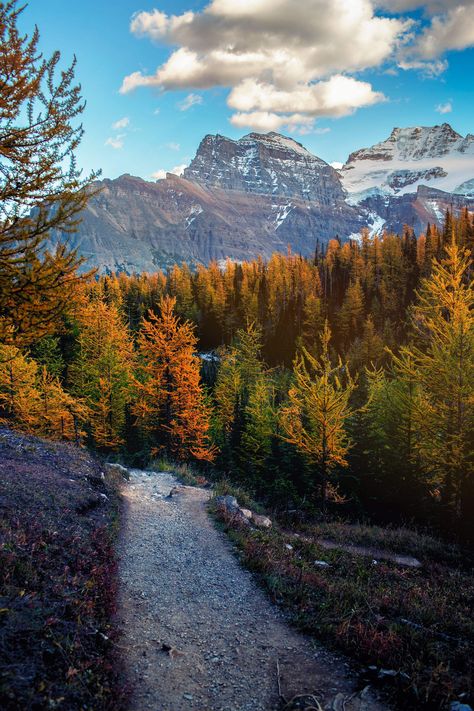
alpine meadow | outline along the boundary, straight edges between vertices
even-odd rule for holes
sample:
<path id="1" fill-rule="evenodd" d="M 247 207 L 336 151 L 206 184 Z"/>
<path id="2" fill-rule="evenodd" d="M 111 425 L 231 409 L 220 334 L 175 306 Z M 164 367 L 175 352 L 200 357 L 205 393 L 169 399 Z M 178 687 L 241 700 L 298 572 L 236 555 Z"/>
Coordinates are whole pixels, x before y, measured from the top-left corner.
<path id="1" fill-rule="evenodd" d="M 474 68 L 474 6 L 467 0 L 380 2 L 373 0 L 241 0 L 158 1 L 140 8 L 131 0 L 66 7 L 58 0 L 0 1 L 0 709 L 7 711 L 378 711 L 392 710 L 472 711 L 474 704 L 474 144 L 471 97 L 465 83 Z"/>

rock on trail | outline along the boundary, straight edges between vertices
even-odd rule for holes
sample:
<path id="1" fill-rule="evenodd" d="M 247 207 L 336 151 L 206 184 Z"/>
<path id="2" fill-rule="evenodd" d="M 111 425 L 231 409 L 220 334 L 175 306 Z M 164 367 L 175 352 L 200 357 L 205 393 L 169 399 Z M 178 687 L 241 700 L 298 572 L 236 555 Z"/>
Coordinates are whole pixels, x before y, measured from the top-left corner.
<path id="1" fill-rule="evenodd" d="M 132 691 L 130 711 L 270 711 L 281 708 L 278 685 L 277 662 L 282 695 L 288 700 L 297 694 L 314 693 L 324 710 L 382 711 L 385 707 L 370 688 L 357 694 L 355 677 L 344 659 L 317 646 L 288 625 L 282 612 L 272 604 L 258 587 L 251 574 L 240 566 L 225 535 L 215 529 L 205 510 L 209 492 L 200 488 L 182 487 L 168 496 L 177 483 L 170 473 L 147 473 L 132 469 L 130 479 L 124 486 L 125 511 L 119 547 L 120 579 L 118 622 L 123 631 L 121 646 Z"/>

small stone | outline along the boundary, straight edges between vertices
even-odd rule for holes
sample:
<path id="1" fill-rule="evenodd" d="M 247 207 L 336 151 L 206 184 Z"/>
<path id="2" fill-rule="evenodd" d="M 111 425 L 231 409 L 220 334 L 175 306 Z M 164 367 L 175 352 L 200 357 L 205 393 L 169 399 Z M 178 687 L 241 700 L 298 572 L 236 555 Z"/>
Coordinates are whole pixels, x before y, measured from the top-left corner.
<path id="1" fill-rule="evenodd" d="M 293 549 L 293 546 L 290 544 L 285 544 L 286 549 L 290 551 L 294 550 Z"/>
<path id="2" fill-rule="evenodd" d="M 183 696 L 184 699 L 191 701 L 193 700 L 193 695 L 188 693 L 184 693 Z"/>
<path id="3" fill-rule="evenodd" d="M 320 560 L 316 560 L 315 559 L 314 564 L 321 567 L 330 567 L 330 564 L 326 561 Z"/>

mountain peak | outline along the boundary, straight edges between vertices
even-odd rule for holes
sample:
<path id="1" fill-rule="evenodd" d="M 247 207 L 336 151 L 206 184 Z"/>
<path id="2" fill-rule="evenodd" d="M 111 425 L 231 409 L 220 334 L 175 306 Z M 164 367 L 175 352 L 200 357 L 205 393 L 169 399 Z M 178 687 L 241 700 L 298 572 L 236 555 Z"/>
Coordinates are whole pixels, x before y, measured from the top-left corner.
<path id="1" fill-rule="evenodd" d="M 301 143 L 292 138 L 276 132 L 261 133 L 253 132 L 246 135 L 240 139 L 241 142 L 250 141 L 255 141 L 263 144 L 272 145 L 276 148 L 280 148 L 284 150 L 293 151 L 297 153 L 310 156 L 316 158 Z"/>
<path id="2" fill-rule="evenodd" d="M 343 199 L 344 194 L 336 171 L 324 161 L 310 153 L 304 146 L 293 139 L 275 132 L 265 133 L 249 133 L 238 140 L 233 140 L 220 135 L 207 135 L 201 143 L 195 157 L 188 168 L 184 172 L 184 177 L 207 187 L 216 187 L 250 193 L 272 195 L 276 197 L 291 197 L 307 200 L 318 200 L 330 193 L 334 200 Z"/>
<path id="3" fill-rule="evenodd" d="M 350 155 L 346 165 L 362 160 L 379 160 L 390 161 L 396 159 L 407 161 L 415 161 L 429 157 L 431 158 L 443 156 L 452 151 L 461 150 L 464 139 L 447 123 L 433 126 L 418 126 L 402 128 L 395 127 L 388 138 L 369 148 L 360 149 Z"/>
<path id="4" fill-rule="evenodd" d="M 416 191 L 419 185 L 423 185 L 450 192 L 457 192 L 471 175 L 474 150 L 474 138 L 468 134 L 465 138 L 455 131 L 449 123 L 444 122 L 440 125 L 429 126 L 395 127 L 388 138 L 370 147 L 352 153 L 343 169 L 344 185 L 348 192 L 362 196 L 369 191 L 376 191 L 388 194 L 402 194 Z"/>

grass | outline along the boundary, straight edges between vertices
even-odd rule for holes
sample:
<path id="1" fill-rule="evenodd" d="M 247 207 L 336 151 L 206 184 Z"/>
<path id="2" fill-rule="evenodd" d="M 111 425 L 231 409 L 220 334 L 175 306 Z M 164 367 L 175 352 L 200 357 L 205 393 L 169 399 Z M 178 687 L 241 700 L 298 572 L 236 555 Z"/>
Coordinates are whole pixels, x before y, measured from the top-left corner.
<path id="1" fill-rule="evenodd" d="M 347 543 L 374 548 L 379 548 L 390 552 L 412 556 L 417 558 L 421 561 L 434 561 L 441 562 L 451 565 L 461 565 L 463 558 L 459 547 L 441 541 L 429 535 L 423 534 L 407 527 L 386 527 L 366 525 L 358 523 L 354 524 L 342 522 L 321 522 L 315 525 L 305 527 L 301 530 L 314 538 L 326 539 L 339 543 Z"/>
<path id="2" fill-rule="evenodd" d="M 194 468 L 191 464 L 180 462 L 175 462 L 163 457 L 150 461 L 147 471 L 170 472 L 175 475 L 179 482 L 185 485 L 201 487 L 209 484 L 208 480 Z"/>
<path id="3" fill-rule="evenodd" d="M 119 503 L 116 484 L 110 475 L 102 475 L 100 465 L 84 451 L 70 445 L 48 443 L 0 429 L 0 707 L 5 711 L 24 709 L 60 709 L 98 711 L 124 708 L 125 696 L 119 682 L 119 663 L 113 651 L 116 633 L 111 621 L 115 609 L 117 577 L 113 544 L 118 521 Z"/>
<path id="4" fill-rule="evenodd" d="M 450 702 L 459 698 L 466 704 L 473 701 L 474 639 L 474 623 L 472 606 L 474 598 L 474 572 L 460 565 L 461 555 L 459 550 L 405 528 L 397 529 L 335 523 L 307 526 L 300 538 L 276 526 L 270 531 L 260 531 L 238 526 L 222 512 L 215 511 L 237 547 L 244 565 L 255 573 L 274 601 L 285 608 L 299 628 L 351 656 L 364 665 L 377 667 L 372 673 L 376 677 L 381 669 L 395 670 L 391 690 L 395 703 L 401 708 L 448 709 Z M 389 561 L 373 562 L 372 558 L 336 549 L 328 550 L 317 544 L 320 538 L 336 540 L 341 543 L 355 543 L 418 557 L 424 564 L 418 569 L 402 567 Z M 328 563 L 324 567 L 315 561 Z M 241 498 L 242 505 L 250 503 Z"/>
<path id="5" fill-rule="evenodd" d="M 251 495 L 244 489 L 235 485 L 227 479 L 223 478 L 216 483 L 214 487 L 214 496 L 222 496 L 229 495 L 235 497 L 241 507 L 249 509 L 257 513 L 262 513 L 263 510 L 261 505 L 253 499 Z"/>

